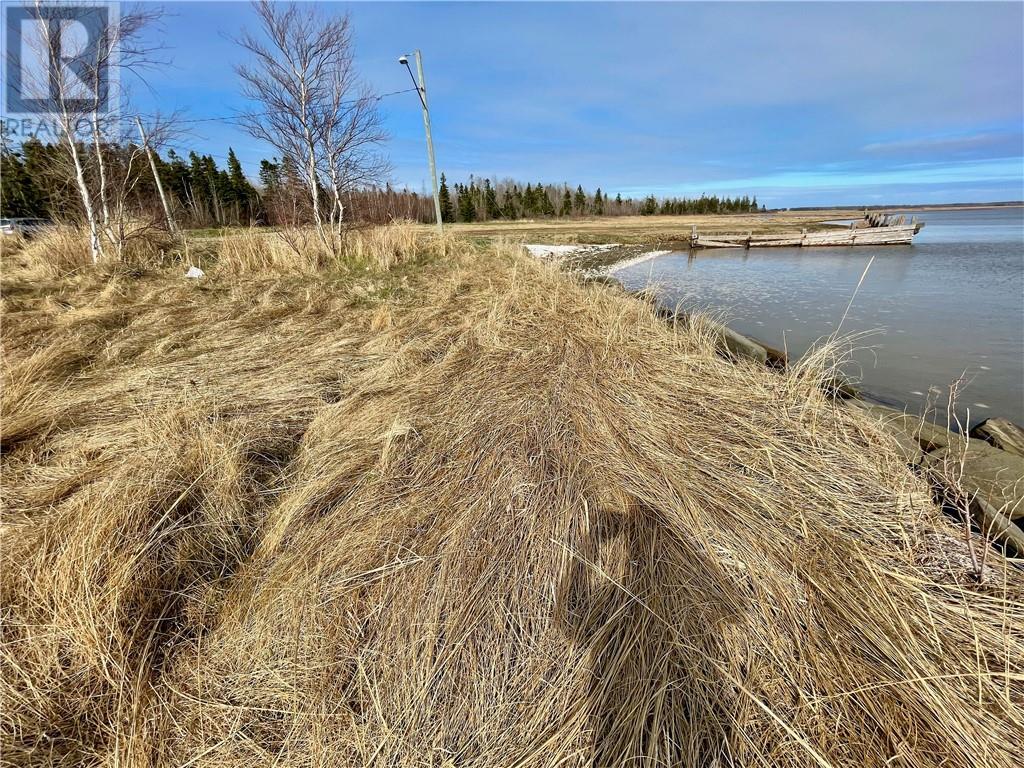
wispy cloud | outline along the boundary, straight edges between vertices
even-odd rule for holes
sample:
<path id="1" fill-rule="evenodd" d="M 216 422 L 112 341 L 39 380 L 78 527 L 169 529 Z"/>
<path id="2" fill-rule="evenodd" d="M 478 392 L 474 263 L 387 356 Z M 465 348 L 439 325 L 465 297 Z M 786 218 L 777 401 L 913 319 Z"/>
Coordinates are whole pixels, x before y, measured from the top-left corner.
<path id="1" fill-rule="evenodd" d="M 751 191 L 771 190 L 777 194 L 784 190 L 799 190 L 806 193 L 817 191 L 833 192 L 846 189 L 897 186 L 904 188 L 920 185 L 957 185 L 965 183 L 979 183 L 985 185 L 1019 183 L 1024 177 L 1024 158 L 1015 157 L 986 160 L 931 164 L 927 163 L 907 164 L 886 169 L 872 170 L 863 169 L 813 168 L 785 170 L 762 175 L 709 181 L 629 188 L 625 191 L 633 195 L 652 193 L 661 195 L 696 196 L 702 194 L 735 194 Z"/>
<path id="2" fill-rule="evenodd" d="M 920 151 L 941 152 L 959 152 L 993 146 L 1014 138 L 1020 139 L 1020 132 L 1016 137 L 1003 133 L 986 132 L 960 136 L 936 136 L 920 137 L 881 142 L 874 142 L 866 145 L 862 148 L 864 152 L 873 153 L 900 153 Z"/>

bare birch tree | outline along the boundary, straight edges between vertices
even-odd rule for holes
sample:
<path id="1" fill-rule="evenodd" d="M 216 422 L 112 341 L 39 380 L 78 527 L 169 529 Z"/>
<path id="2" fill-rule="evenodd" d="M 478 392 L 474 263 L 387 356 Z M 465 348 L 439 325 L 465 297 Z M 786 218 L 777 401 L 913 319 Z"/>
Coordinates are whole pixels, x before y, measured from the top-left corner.
<path id="1" fill-rule="evenodd" d="M 236 41 L 250 55 L 251 61 L 235 68 L 243 84 L 243 94 L 261 106 L 263 111 L 245 116 L 244 123 L 251 136 L 269 143 L 284 157 L 292 158 L 308 191 L 314 226 L 325 247 L 336 250 L 344 216 L 343 194 L 354 185 L 377 182 L 387 167 L 374 151 L 384 138 L 374 96 L 359 83 L 354 67 L 349 16 L 325 17 L 313 8 L 279 4 L 261 0 L 252 5 L 260 22 L 262 37 L 246 32 Z M 326 208 L 325 193 L 330 201 Z"/>
<path id="2" fill-rule="evenodd" d="M 130 128 L 125 124 L 125 132 L 118 136 L 116 143 L 102 144 L 102 150 L 97 152 L 97 156 L 104 155 L 104 179 L 102 183 L 104 210 L 104 234 L 119 260 L 124 260 L 130 242 L 151 238 L 157 229 L 175 232 L 160 185 L 155 162 L 150 153 L 165 145 L 175 133 L 174 116 L 157 116 L 146 120 L 147 125 L 138 140 L 131 136 Z M 144 179 L 150 175 L 154 176 L 153 182 L 161 198 L 161 216 L 148 215 L 138 206 L 137 193 Z M 137 117 L 136 128 L 143 125 L 142 117 Z"/>
<path id="3" fill-rule="evenodd" d="M 82 4 L 36 0 L 30 10 L 34 33 L 26 43 L 35 56 L 35 66 L 20 66 L 20 76 L 28 82 L 29 90 L 46 95 L 53 115 L 60 129 L 57 141 L 67 152 L 71 174 L 82 204 L 83 216 L 89 231 L 90 251 L 94 264 L 104 256 L 104 238 L 116 248 L 119 256 L 123 250 L 123 222 L 116 230 L 113 223 L 107 164 L 104 155 L 104 145 L 120 141 L 118 122 L 114 121 L 113 137 L 108 126 L 101 125 L 102 110 L 120 96 L 112 89 L 124 73 L 134 73 L 157 62 L 152 56 L 160 47 L 145 41 L 143 30 L 159 20 L 163 12 L 156 6 L 123 7 L 119 13 L 102 14 L 96 7 Z M 85 49 L 67 57 L 65 36 L 70 25 L 80 23 L 84 16 L 89 22 L 90 39 Z M 123 191 L 132 187 L 130 176 L 117 185 Z M 92 155 L 86 153 L 85 136 L 92 141 Z M 130 175 L 134 170 L 130 162 L 126 168 Z M 119 210 L 123 217 L 124 206 L 122 201 Z"/>
<path id="4" fill-rule="evenodd" d="M 345 220 L 344 197 L 359 189 L 377 185 L 389 172 L 389 164 L 377 150 L 386 137 L 380 123 L 380 115 L 376 107 L 376 99 L 363 89 L 361 97 L 337 104 L 325 119 L 322 163 L 328 180 L 331 200 L 330 224 L 335 237 L 340 236 Z M 340 87 L 336 89 L 336 96 L 352 92 L 352 88 Z"/>
<path id="5" fill-rule="evenodd" d="M 122 258 L 126 241 L 126 195 L 137 185 L 139 170 L 139 151 L 134 142 L 130 143 L 131 150 L 118 178 L 110 180 L 104 156 L 104 144 L 128 144 L 126 134 L 122 133 L 120 121 L 115 121 L 112 127 L 101 127 L 100 94 L 106 78 L 109 99 L 122 99 L 122 107 L 128 107 L 126 93 L 116 89 L 124 83 L 124 75 L 130 73 L 138 76 L 142 70 L 157 63 L 154 57 L 161 47 L 145 40 L 144 31 L 159 22 L 164 12 L 159 6 L 136 6 L 122 8 L 116 19 L 110 19 L 98 29 L 94 55 L 85 66 L 93 91 L 97 94 L 90 120 L 102 218 L 102 230 L 117 253 L 118 259 Z M 112 79 L 111 74 L 116 67 L 118 76 Z M 116 189 L 117 197 L 112 201 L 112 192 Z"/>
<path id="6" fill-rule="evenodd" d="M 33 62 L 19 62 L 23 90 L 39 95 L 45 94 L 59 129 L 58 141 L 67 151 L 72 178 L 82 202 L 83 213 L 90 237 L 90 251 L 93 263 L 97 263 L 103 254 L 98 218 L 92 192 L 89 186 L 86 168 L 88 160 L 78 136 L 99 95 L 89 93 L 88 78 L 83 78 L 81 72 L 73 72 L 62 64 L 63 36 L 68 25 L 77 20 L 77 10 L 72 6 L 34 0 L 34 5 L 28 10 L 34 23 L 21 31 L 29 37 L 21 42 L 23 48 L 34 56 Z"/>

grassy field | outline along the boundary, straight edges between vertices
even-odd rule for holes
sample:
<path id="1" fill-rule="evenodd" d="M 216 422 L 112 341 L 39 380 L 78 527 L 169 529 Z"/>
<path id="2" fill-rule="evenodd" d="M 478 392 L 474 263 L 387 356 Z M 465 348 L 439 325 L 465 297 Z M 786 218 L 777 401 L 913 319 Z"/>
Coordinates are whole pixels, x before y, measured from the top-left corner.
<path id="1" fill-rule="evenodd" d="M 1024 584 L 1022 572 L 990 550 L 983 584 L 972 562 L 985 545 L 943 516 L 888 434 L 821 391 L 835 350 L 824 350 L 781 372 L 723 358 L 701 318 L 669 326 L 645 302 L 527 258 L 518 247 L 427 237 L 410 226 L 353 234 L 339 254 L 320 253 L 313 241 L 240 235 L 218 241 L 196 281 L 154 250 L 130 264 L 90 266 L 80 234 L 5 247 L 2 265 L 2 484 L 0 744 L 5 765 L 232 766 L 754 766 L 882 766 L 965 768 L 1015 765 L 1024 728 Z"/>
<path id="2" fill-rule="evenodd" d="M 829 211 L 825 212 L 782 212 L 778 213 L 692 216 L 642 216 L 598 217 L 542 220 L 496 221 L 470 224 L 462 223 L 446 225 L 455 233 L 461 236 L 490 239 L 505 238 L 534 243 L 590 243 L 657 244 L 688 241 L 694 225 L 702 232 L 731 233 L 764 233 L 784 231 L 798 231 L 802 228 L 821 228 L 823 222 L 833 219 L 859 217 L 862 213 L 854 211 Z"/>

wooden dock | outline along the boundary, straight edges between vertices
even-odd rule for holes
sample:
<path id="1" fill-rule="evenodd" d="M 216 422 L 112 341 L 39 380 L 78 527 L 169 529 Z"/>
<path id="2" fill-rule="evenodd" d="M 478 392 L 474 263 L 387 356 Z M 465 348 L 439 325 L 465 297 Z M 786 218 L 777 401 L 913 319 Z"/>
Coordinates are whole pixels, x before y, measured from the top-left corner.
<path id="1" fill-rule="evenodd" d="M 910 245 L 914 236 L 924 227 L 924 222 L 913 221 L 906 223 L 904 216 L 894 217 L 878 214 L 870 214 L 860 221 L 855 222 L 848 228 L 838 228 L 809 232 L 805 230 L 791 233 L 759 234 L 700 234 L 694 225 L 691 237 L 691 248 L 697 249 L 708 248 L 817 247 L 883 245 Z"/>

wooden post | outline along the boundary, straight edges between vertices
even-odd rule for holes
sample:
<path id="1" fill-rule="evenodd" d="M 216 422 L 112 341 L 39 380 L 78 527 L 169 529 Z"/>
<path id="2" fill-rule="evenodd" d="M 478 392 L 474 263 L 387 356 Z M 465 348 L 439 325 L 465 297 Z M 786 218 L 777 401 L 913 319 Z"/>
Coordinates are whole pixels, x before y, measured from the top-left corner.
<path id="1" fill-rule="evenodd" d="M 698 236 L 697 225 L 692 225 L 691 242 L 691 246 L 690 244 L 691 249 L 695 248 L 697 244 L 698 240 Z"/>
<path id="2" fill-rule="evenodd" d="M 154 178 L 155 183 L 162 205 L 170 232 L 176 232 L 176 226 L 168 204 L 151 150 L 140 118 L 136 115 L 136 121 L 140 134 L 151 168 Z"/>

